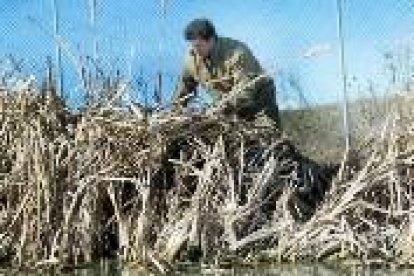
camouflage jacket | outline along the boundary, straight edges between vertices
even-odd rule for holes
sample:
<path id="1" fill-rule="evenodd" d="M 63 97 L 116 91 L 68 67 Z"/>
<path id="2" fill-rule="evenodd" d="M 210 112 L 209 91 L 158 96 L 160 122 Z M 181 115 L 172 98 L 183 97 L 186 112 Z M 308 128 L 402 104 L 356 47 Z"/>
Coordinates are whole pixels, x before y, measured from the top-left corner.
<path id="1" fill-rule="evenodd" d="M 247 46 L 241 42 L 229 38 L 219 37 L 211 54 L 208 59 L 204 59 L 198 55 L 194 49 L 190 48 L 186 57 L 184 66 L 177 86 L 173 98 L 173 108 L 180 108 L 186 105 L 195 94 L 196 87 L 199 85 L 204 88 L 209 92 L 216 103 L 220 102 L 221 99 L 231 91 L 235 93 L 234 99 L 228 102 L 226 106 L 236 110 L 240 113 L 256 113 L 264 109 L 269 108 L 276 107 L 273 82 L 271 78 L 267 76 L 257 60 Z"/>

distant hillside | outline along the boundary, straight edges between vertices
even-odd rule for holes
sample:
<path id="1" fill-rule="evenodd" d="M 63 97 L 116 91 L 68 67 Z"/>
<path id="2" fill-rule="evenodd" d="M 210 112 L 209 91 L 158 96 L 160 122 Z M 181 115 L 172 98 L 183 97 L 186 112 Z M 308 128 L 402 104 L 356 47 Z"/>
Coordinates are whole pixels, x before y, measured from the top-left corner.
<path id="1" fill-rule="evenodd" d="M 295 110 L 285 110 L 281 111 L 281 119 L 283 127 L 286 133 L 303 152 L 311 157 L 320 161 L 334 162 L 339 160 L 343 157 L 344 145 L 342 107 L 332 104 L 328 105 L 313 106 L 307 109 Z M 385 99 L 367 98 L 352 102 L 349 105 L 351 136 L 351 141 L 355 147 L 359 147 L 366 137 L 378 134 L 384 122 L 387 112 L 398 112 L 412 107 L 412 103 L 405 97 L 401 97 L 396 95 L 386 101 Z M 394 109 L 386 108 L 392 104 Z"/>

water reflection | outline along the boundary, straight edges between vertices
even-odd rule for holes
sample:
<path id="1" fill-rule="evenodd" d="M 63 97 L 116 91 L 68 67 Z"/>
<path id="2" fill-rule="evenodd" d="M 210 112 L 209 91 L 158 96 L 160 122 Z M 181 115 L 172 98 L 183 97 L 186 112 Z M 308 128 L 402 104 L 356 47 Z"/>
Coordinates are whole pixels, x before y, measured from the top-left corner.
<path id="1" fill-rule="evenodd" d="M 283 265 L 264 265 L 253 267 L 242 267 L 230 269 L 213 269 L 203 268 L 196 266 L 185 266 L 168 275 L 229 275 L 240 276 L 263 275 L 294 276 L 334 276 L 338 275 L 355 276 L 388 276 L 392 275 L 403 276 L 414 275 L 414 269 L 379 269 L 365 268 L 358 266 L 338 267 L 340 266 L 331 266 L 324 264 L 285 264 Z M 25 275 L 29 276 L 34 275 L 64 275 L 87 276 L 102 276 L 106 275 L 115 276 L 124 276 L 157 275 L 159 273 L 146 271 L 142 268 L 137 267 L 131 268 L 125 267 L 121 267 L 117 262 L 105 260 L 90 266 L 78 269 L 67 273 L 53 271 L 38 273 L 14 273 L 10 271 L 0 271 L 0 275 Z"/>
<path id="2" fill-rule="evenodd" d="M 231 269 L 211 269 L 196 267 L 195 266 L 182 268 L 171 275 L 229 275 L 240 276 L 263 275 L 294 276 L 305 276 L 309 275 L 314 276 L 334 276 L 338 275 L 355 276 L 386 276 L 395 275 L 402 276 L 414 275 L 414 269 L 374 269 L 359 267 L 361 266 L 345 267 L 331 266 L 323 264 L 303 264 L 289 265 L 271 265 L 251 267 L 247 268 L 243 267 Z M 137 268 L 122 268 L 117 265 L 116 262 L 101 262 L 101 263 L 87 269 L 78 269 L 75 274 L 78 276 L 103 275 L 118 275 L 122 276 L 149 275 L 158 275 L 154 271 L 153 273 Z"/>

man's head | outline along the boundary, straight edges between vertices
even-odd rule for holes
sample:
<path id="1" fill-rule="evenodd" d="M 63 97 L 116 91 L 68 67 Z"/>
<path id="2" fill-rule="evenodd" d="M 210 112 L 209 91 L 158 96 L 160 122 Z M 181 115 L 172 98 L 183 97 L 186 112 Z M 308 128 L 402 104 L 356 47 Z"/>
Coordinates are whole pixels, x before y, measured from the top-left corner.
<path id="1" fill-rule="evenodd" d="M 217 36 L 214 25 L 207 19 L 203 18 L 193 19 L 186 27 L 185 30 L 185 39 L 190 42 L 192 46 L 201 57 L 207 57 L 211 52 L 214 46 Z"/>

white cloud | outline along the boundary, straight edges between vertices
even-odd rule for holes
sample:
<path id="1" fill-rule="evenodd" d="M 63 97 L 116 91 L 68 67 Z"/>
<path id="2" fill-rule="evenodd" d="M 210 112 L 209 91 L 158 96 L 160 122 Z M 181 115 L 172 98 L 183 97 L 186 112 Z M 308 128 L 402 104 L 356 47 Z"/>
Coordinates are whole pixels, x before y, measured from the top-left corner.
<path id="1" fill-rule="evenodd" d="M 322 55 L 327 54 L 332 52 L 332 47 L 330 44 L 326 43 L 324 44 L 317 44 L 312 46 L 306 50 L 303 56 L 305 58 L 313 58 L 318 57 Z"/>

